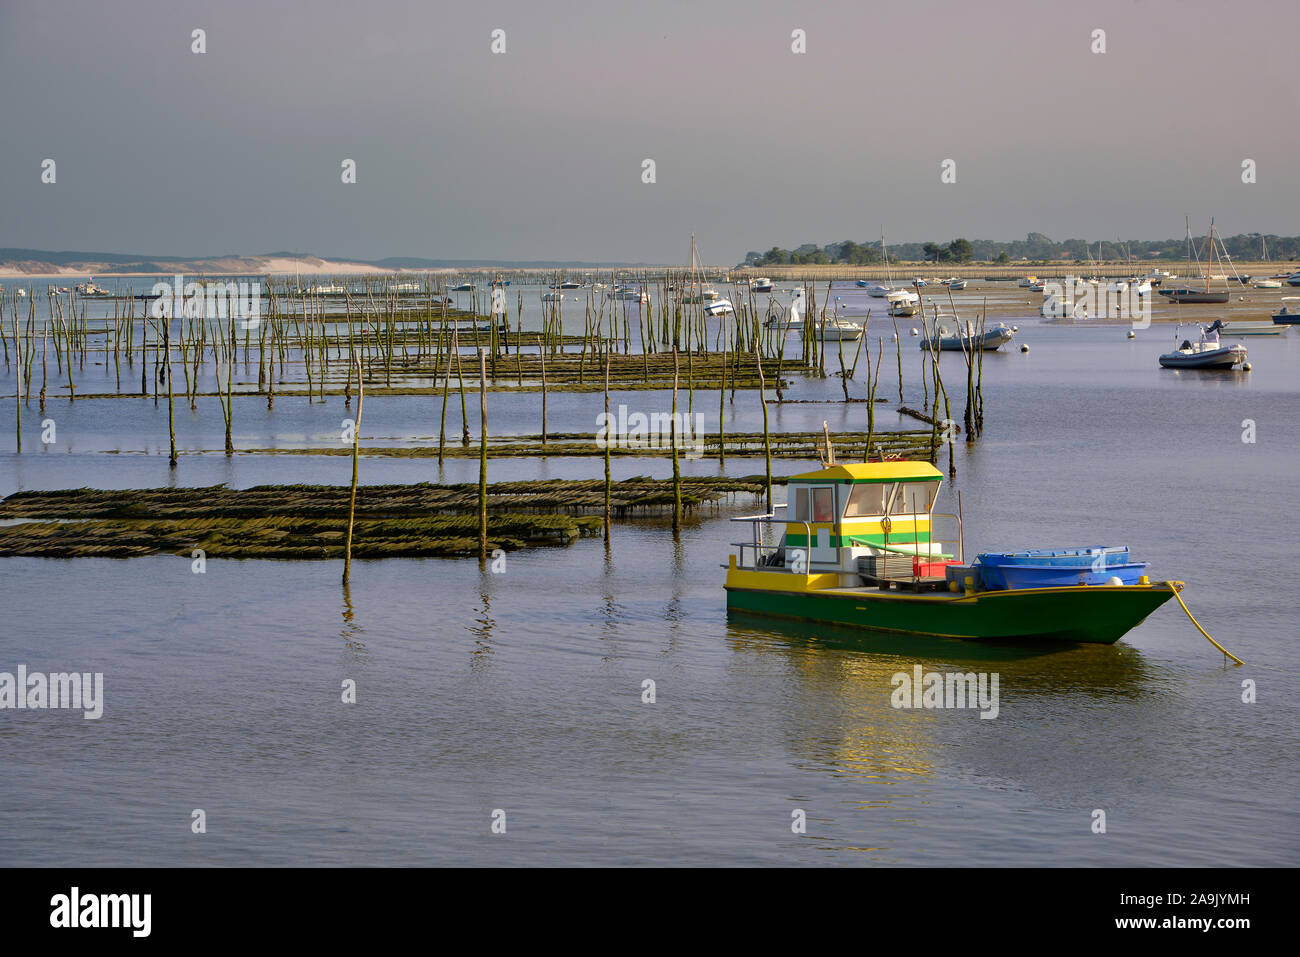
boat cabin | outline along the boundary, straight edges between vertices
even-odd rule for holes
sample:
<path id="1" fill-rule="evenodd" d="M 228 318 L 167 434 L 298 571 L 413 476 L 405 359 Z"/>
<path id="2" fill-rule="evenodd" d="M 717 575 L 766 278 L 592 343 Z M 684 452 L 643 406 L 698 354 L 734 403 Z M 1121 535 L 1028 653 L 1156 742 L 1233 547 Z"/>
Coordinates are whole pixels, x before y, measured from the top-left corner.
<path id="1" fill-rule="evenodd" d="M 739 568 L 824 577 L 825 587 L 857 587 L 885 580 L 943 578 L 945 565 L 960 561 L 962 548 L 959 516 L 934 512 L 943 474 L 927 462 L 892 462 L 841 464 L 790 477 L 786 504 L 774 506 L 774 514 L 737 519 L 754 522 L 754 541 L 740 544 Z M 946 544 L 933 539 L 936 517 L 957 519 L 956 541 Z M 766 522 L 772 527 L 765 535 L 760 526 Z M 774 541 L 778 528 L 781 532 L 780 542 Z"/>

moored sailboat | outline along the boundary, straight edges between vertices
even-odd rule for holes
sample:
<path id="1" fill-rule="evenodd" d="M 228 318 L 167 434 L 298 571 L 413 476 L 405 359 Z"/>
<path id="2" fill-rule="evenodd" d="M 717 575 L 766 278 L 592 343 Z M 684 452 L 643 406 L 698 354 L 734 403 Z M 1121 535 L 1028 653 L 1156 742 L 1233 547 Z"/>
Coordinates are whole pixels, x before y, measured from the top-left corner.
<path id="1" fill-rule="evenodd" d="M 1224 304 L 1229 301 L 1230 295 L 1226 288 L 1222 291 L 1212 291 L 1210 287 L 1213 261 L 1215 253 L 1214 238 L 1214 224 L 1212 219 L 1210 224 L 1209 239 L 1209 257 L 1206 264 L 1205 283 L 1204 289 L 1195 289 L 1188 285 L 1158 289 L 1159 294 L 1168 297 L 1172 302 L 1186 304 Z M 1192 259 L 1190 227 L 1188 225 L 1186 236 L 1188 248 L 1188 269 L 1190 273 Z"/>

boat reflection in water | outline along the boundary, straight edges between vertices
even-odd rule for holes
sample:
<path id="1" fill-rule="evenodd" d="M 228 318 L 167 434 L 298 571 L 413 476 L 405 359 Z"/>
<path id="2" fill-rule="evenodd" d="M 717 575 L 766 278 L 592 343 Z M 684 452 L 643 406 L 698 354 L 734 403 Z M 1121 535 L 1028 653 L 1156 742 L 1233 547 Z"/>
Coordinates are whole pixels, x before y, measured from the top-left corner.
<path id="1" fill-rule="evenodd" d="M 830 854 L 851 852 L 851 859 L 872 863 L 944 863 L 943 839 L 1014 807 L 1034 804 L 1033 793 L 1090 777 L 1086 755 L 1077 768 L 1068 750 L 1054 753 L 1050 771 L 1039 764 L 1041 747 L 1066 735 L 1087 737 L 1067 716 L 1111 714 L 1120 700 L 1133 700 L 1132 711 L 1160 713 L 1165 676 L 1136 649 L 1125 645 L 1023 645 L 873 633 L 865 644 L 861 628 L 782 620 L 730 610 L 724 638 L 738 674 L 763 676 L 771 714 L 762 724 L 763 737 L 783 743 L 791 763 L 804 771 L 821 772 L 822 786 L 814 784 L 789 798 L 791 808 L 808 809 L 808 835 Z M 911 675 L 918 664 L 925 672 L 995 674 L 1000 678 L 998 719 L 980 720 L 980 711 L 894 707 L 897 674 Z M 822 818 L 836 821 L 830 834 L 815 825 Z M 942 823 L 934 818 L 937 808 L 949 808 Z M 972 792 L 971 777 L 985 782 Z"/>

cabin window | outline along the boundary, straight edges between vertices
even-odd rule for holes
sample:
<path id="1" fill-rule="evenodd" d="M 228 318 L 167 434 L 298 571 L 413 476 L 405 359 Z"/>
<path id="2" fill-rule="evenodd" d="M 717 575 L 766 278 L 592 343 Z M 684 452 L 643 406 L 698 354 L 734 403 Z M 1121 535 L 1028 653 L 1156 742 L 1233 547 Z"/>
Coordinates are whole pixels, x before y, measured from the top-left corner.
<path id="1" fill-rule="evenodd" d="M 880 516 L 885 514 L 885 508 L 887 493 L 891 485 L 884 483 L 874 483 L 870 484 L 857 484 L 853 486 L 845 512 L 845 517 L 872 516 Z"/>
<path id="2" fill-rule="evenodd" d="M 834 505 L 834 488 L 817 488 L 813 490 L 814 495 L 813 502 L 814 515 L 812 521 L 822 523 L 836 521 Z"/>
<path id="3" fill-rule="evenodd" d="M 790 517 L 795 521 L 809 521 L 809 514 L 808 491 L 806 488 L 800 488 L 795 491 L 794 508 L 794 514 Z"/>
<path id="4" fill-rule="evenodd" d="M 892 501 L 890 511 L 890 515 L 919 514 L 928 513 L 932 507 L 934 497 L 937 493 L 938 482 L 906 482 L 899 485 Z"/>

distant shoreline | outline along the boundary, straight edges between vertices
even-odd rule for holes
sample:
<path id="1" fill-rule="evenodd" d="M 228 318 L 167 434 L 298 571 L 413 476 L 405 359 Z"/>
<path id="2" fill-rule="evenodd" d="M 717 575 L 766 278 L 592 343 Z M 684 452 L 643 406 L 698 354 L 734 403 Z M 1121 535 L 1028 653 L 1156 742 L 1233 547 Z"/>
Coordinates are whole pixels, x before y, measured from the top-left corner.
<path id="1" fill-rule="evenodd" d="M 526 277 L 554 276 L 558 273 L 608 278 L 617 273 L 636 280 L 644 276 L 660 277 L 669 272 L 679 276 L 688 270 L 684 264 L 629 266 L 594 266 L 590 264 L 518 267 L 496 265 L 387 268 L 365 263 L 311 259 L 250 258 L 246 259 L 199 260 L 161 264 L 162 269 L 117 271 L 111 263 L 88 262 L 57 265 L 41 261 L 0 262 L 0 281 L 98 277 L 104 281 L 182 274 L 191 277 L 216 276 L 279 276 L 324 277 L 412 275 L 464 275 L 485 274 Z M 968 279 L 1037 277 L 1051 280 L 1071 275 L 1098 275 L 1117 278 L 1145 274 L 1156 269 L 1169 271 L 1181 280 L 1198 281 L 1195 263 L 1192 275 L 1186 275 L 1186 264 L 1162 260 L 1135 260 L 1127 262 L 1099 263 L 1058 262 L 1042 263 L 1021 262 L 1005 264 L 975 263 L 891 262 L 888 269 L 882 264 L 858 266 L 829 264 L 778 265 L 737 267 L 701 266 L 698 271 L 705 282 L 721 281 L 722 276 L 737 279 L 768 277 L 780 282 L 868 279 L 890 279 L 896 284 L 908 284 L 914 278 L 959 277 Z M 1236 274 L 1255 278 L 1300 272 L 1300 262 L 1234 262 Z M 1233 277 L 1233 270 L 1216 264 L 1216 273 Z"/>

